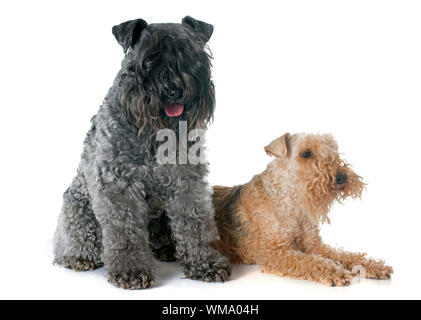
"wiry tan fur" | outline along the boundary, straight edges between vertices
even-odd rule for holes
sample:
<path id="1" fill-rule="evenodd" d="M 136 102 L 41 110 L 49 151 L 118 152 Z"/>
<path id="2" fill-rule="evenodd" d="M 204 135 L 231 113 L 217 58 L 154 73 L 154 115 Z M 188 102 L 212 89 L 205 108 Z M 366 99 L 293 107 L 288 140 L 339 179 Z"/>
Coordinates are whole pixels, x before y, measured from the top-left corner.
<path id="1" fill-rule="evenodd" d="M 361 177 L 354 173 L 346 162 L 340 158 L 337 144 L 331 135 L 295 134 L 285 134 L 265 147 L 265 151 L 275 158 L 263 173 L 254 177 L 248 184 L 231 188 L 218 186 L 214 187 L 214 203 L 217 222 L 221 240 L 214 244 L 221 252 L 229 256 L 234 263 L 255 264 L 262 265 L 263 271 L 294 278 L 310 280 L 333 286 L 349 285 L 354 276 L 352 272 L 364 268 L 366 277 L 373 279 L 389 279 L 394 270 L 380 261 L 369 259 L 362 253 L 352 253 L 335 249 L 323 243 L 319 233 L 319 223 L 329 222 L 328 213 L 331 206 L 335 201 L 340 202 L 348 197 L 359 198 L 364 187 Z M 334 182 L 338 172 L 346 175 L 346 181 L 342 186 Z M 308 159 L 301 156 L 306 150 L 312 154 Z"/>

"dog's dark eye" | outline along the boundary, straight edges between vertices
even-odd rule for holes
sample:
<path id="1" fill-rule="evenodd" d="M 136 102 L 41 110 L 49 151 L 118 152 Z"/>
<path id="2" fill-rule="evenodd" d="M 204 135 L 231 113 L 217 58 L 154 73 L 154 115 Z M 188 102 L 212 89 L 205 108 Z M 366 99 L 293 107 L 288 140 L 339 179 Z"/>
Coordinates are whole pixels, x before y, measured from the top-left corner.
<path id="1" fill-rule="evenodd" d="M 310 158 L 312 156 L 312 152 L 309 150 L 307 150 L 303 152 L 299 155 L 303 158 Z"/>

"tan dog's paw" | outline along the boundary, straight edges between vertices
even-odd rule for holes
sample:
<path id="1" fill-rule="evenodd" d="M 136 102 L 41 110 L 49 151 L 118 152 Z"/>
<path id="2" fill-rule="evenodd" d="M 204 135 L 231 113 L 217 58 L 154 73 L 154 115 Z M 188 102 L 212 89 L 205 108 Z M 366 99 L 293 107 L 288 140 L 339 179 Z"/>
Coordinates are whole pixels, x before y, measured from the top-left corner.
<path id="1" fill-rule="evenodd" d="M 333 272 L 332 274 L 328 275 L 323 279 L 321 279 L 321 283 L 322 283 L 329 286 L 335 287 L 344 286 L 348 286 L 350 285 L 353 278 L 354 277 L 352 273 L 347 270 L 343 269 L 339 269 L 339 270 Z"/>
<path id="2" fill-rule="evenodd" d="M 393 268 L 390 266 L 385 265 L 384 262 L 380 261 L 374 261 L 362 267 L 366 268 L 365 269 L 365 277 L 369 279 L 384 280 L 390 280 L 391 278 L 391 274 L 393 274 Z"/>

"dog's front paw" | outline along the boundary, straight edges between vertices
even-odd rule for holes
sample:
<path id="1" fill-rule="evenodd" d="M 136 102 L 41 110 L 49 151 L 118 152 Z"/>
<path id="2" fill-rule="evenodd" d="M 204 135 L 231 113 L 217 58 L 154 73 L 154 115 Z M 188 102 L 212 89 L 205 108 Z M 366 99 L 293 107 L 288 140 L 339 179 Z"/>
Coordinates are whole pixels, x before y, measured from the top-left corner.
<path id="1" fill-rule="evenodd" d="M 231 274 L 231 267 L 228 258 L 222 256 L 216 261 L 203 261 L 184 265 L 183 276 L 190 279 L 194 280 L 198 280 L 206 282 L 223 282 L 227 281 Z"/>
<path id="2" fill-rule="evenodd" d="M 123 273 L 108 273 L 106 277 L 107 277 L 108 282 L 117 287 L 125 289 L 134 290 L 149 288 L 154 282 L 153 276 L 150 272 L 146 271 L 133 271 L 135 270 Z"/>
<path id="3" fill-rule="evenodd" d="M 343 269 L 338 269 L 340 270 L 336 270 L 330 274 L 329 274 L 324 277 L 323 278 L 321 282 L 329 286 L 335 287 L 344 286 L 349 286 L 354 277 L 352 273 L 347 270 Z"/>
<path id="4" fill-rule="evenodd" d="M 77 272 L 90 271 L 92 271 L 103 266 L 103 262 L 95 261 L 87 259 L 73 257 L 69 257 L 67 258 L 62 258 L 54 260 L 53 264 L 58 265 L 60 265 L 66 268 L 71 269 Z"/>
<path id="5" fill-rule="evenodd" d="M 360 274 L 363 277 L 365 272 L 365 277 L 369 279 L 384 280 L 390 280 L 391 278 L 391 274 L 393 274 L 393 268 L 389 266 L 385 265 L 383 261 L 379 261 L 371 260 L 370 261 L 364 264 L 361 269 Z"/>

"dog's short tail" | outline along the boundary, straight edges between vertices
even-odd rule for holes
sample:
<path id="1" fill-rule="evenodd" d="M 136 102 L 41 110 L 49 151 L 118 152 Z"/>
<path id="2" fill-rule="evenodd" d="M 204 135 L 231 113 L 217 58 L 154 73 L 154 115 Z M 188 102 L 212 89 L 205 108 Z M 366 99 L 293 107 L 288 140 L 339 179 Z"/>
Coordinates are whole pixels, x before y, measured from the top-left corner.
<path id="1" fill-rule="evenodd" d="M 214 191 L 213 196 L 213 202 L 215 210 L 215 218 L 221 240 L 220 240 L 215 243 L 215 247 L 224 254 L 230 257 L 231 261 L 234 263 L 241 263 L 240 259 L 236 253 L 236 243 L 241 231 L 241 224 L 236 214 L 236 203 L 241 193 L 243 185 L 233 186 L 235 187 L 216 186 L 212 187 Z"/>

